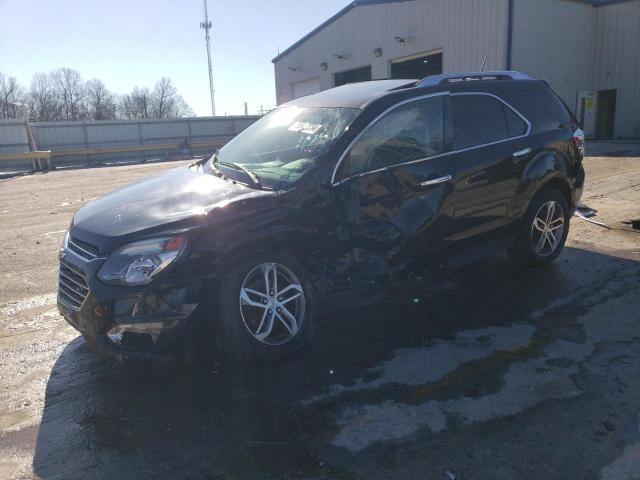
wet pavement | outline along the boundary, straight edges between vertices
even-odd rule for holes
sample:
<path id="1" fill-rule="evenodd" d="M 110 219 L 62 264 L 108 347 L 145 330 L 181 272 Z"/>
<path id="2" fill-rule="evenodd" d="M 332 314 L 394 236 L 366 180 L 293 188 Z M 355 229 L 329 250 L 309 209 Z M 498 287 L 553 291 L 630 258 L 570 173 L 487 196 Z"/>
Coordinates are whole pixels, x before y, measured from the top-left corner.
<path id="1" fill-rule="evenodd" d="M 0 185 L 5 249 L 0 268 L 0 478 L 36 478 L 317 479 L 638 479 L 640 471 L 640 234 L 611 231 L 574 219 L 567 248 L 552 267 L 520 270 L 504 256 L 486 259 L 434 284 L 390 290 L 388 296 L 365 307 L 341 310 L 324 305 L 313 344 L 287 360 L 271 365 L 221 364 L 210 354 L 197 367 L 106 364 L 94 356 L 72 329 L 59 318 L 55 304 L 55 252 L 75 204 L 63 195 L 88 198 L 92 188 L 110 189 L 118 172 L 131 179 L 149 172 L 152 166 L 96 169 L 97 178 L 84 171 L 54 173 Z M 600 190 L 584 193 L 590 204 L 628 179 L 615 178 L 602 162 L 588 159 L 585 166 Z M 53 205 L 33 213 L 18 182 L 45 197 Z M 638 175 L 622 197 L 640 206 L 640 179 Z M 73 178 L 79 186 L 71 193 L 63 186 Z M 613 215 L 601 201 L 600 215 Z M 640 158 L 628 164 L 637 170 Z M 13 228 L 11 240 L 4 225 Z"/>

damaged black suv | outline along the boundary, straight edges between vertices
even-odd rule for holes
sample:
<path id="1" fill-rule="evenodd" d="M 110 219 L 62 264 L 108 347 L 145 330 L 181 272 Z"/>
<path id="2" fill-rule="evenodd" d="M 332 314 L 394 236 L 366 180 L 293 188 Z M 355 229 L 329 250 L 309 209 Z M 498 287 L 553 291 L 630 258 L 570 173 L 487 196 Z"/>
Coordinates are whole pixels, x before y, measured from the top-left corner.
<path id="1" fill-rule="evenodd" d="M 125 187 L 89 203 L 76 212 L 60 252 L 58 307 L 66 319 L 98 350 L 119 358 L 180 353 L 197 338 L 214 338 L 225 353 L 243 359 L 273 360 L 300 347 L 312 335 L 315 305 L 330 296 L 414 278 L 424 279 L 478 258 L 507 249 L 512 258 L 525 266 L 549 263 L 562 251 L 572 213 L 582 193 L 584 136 L 574 116 L 546 82 L 515 72 L 504 71 L 434 76 L 419 80 L 383 80 L 346 85 L 291 101 L 261 118 L 212 156 Z"/>

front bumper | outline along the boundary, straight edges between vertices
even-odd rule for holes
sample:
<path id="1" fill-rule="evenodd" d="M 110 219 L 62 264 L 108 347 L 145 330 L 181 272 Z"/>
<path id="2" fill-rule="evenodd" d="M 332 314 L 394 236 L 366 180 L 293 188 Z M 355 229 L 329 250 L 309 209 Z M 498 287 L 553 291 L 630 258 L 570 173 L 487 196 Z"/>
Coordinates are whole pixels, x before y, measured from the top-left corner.
<path id="1" fill-rule="evenodd" d="M 176 354 L 186 348 L 194 335 L 187 334 L 198 327 L 197 307 L 204 301 L 203 282 L 190 280 L 178 274 L 169 275 L 160 282 L 156 280 L 152 284 L 140 287 L 119 286 L 106 284 L 98 279 L 97 273 L 104 259 L 85 260 L 68 251 L 61 251 L 60 264 L 85 280 L 88 291 L 83 300 L 71 306 L 68 295 L 58 292 L 58 308 L 65 320 L 86 337 L 90 343 L 108 356 L 120 360 L 131 358 L 143 358 Z"/>

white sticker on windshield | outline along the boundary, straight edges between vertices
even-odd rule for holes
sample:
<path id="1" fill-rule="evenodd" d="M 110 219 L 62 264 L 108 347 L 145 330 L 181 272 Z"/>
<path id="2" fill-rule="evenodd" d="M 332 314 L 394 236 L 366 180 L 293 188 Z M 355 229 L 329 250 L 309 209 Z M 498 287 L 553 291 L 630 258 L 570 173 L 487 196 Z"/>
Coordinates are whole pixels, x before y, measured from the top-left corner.
<path id="1" fill-rule="evenodd" d="M 322 124 L 318 124 L 309 122 L 301 121 L 297 121 L 291 125 L 288 129 L 289 131 L 305 133 L 306 134 L 314 134 L 322 128 Z"/>

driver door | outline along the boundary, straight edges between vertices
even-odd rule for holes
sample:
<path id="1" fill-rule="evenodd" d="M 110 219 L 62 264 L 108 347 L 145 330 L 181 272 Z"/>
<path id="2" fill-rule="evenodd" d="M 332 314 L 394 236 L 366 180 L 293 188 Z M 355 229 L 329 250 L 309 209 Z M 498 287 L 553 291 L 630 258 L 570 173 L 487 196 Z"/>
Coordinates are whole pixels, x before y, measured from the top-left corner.
<path id="1" fill-rule="evenodd" d="M 441 262 L 441 254 L 448 245 L 452 231 L 454 180 L 456 173 L 452 156 L 446 154 L 451 150 L 451 131 L 448 93 L 438 93 L 409 100 L 392 107 L 362 131 L 341 158 L 334 181 L 333 209 L 339 250 L 337 270 L 352 279 L 357 279 L 366 284 L 378 277 L 401 272 L 418 272 Z"/>

